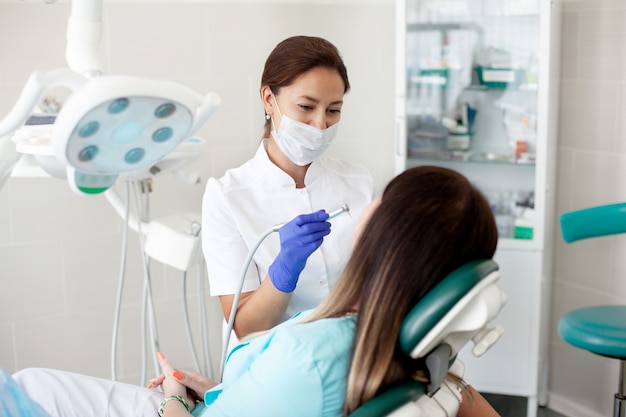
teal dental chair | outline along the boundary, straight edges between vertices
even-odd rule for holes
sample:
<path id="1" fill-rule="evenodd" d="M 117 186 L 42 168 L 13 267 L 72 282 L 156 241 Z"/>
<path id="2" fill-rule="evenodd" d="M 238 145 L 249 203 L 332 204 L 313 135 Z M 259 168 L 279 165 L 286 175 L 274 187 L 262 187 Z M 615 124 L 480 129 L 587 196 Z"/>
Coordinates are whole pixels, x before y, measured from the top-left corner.
<path id="1" fill-rule="evenodd" d="M 578 348 L 603 356 L 618 359 L 620 363 L 618 390 L 614 396 L 613 417 L 626 417 L 626 381 L 625 377 L 626 365 L 626 305 L 603 305 L 577 309 L 569 312 L 560 319 L 557 328 L 558 335 L 566 342 Z M 560 220 L 563 238 L 568 243 L 583 239 L 622 233 L 626 232 L 626 203 L 619 203 L 580 210 L 562 214 Z"/>
<path id="2" fill-rule="evenodd" d="M 486 325 L 497 315 L 506 301 L 506 296 L 498 286 L 499 272 L 497 263 L 492 260 L 481 260 L 467 263 L 451 273 L 425 296 L 409 313 L 402 324 L 399 340 L 400 347 L 404 354 L 413 358 L 426 357 L 426 362 L 430 375 L 430 384 L 414 381 L 407 382 L 387 390 L 359 407 L 348 417 L 375 417 L 392 416 L 397 417 L 415 415 L 415 409 L 410 405 L 424 395 L 433 396 L 443 383 L 450 367 L 459 352 L 470 340 L 474 342 L 473 354 L 479 356 L 488 350 L 499 338 L 503 332 L 502 326 L 490 328 Z"/>

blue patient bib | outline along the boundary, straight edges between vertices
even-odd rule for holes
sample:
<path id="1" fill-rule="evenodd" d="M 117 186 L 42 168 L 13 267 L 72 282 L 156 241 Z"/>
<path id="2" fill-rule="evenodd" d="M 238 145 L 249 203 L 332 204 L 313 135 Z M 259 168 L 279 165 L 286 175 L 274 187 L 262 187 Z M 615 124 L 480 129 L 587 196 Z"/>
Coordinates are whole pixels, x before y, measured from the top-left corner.
<path id="1" fill-rule="evenodd" d="M 35 402 L 25 394 L 5 369 L 0 369 L 0 415 L 8 417 L 49 417 L 51 416 Z"/>

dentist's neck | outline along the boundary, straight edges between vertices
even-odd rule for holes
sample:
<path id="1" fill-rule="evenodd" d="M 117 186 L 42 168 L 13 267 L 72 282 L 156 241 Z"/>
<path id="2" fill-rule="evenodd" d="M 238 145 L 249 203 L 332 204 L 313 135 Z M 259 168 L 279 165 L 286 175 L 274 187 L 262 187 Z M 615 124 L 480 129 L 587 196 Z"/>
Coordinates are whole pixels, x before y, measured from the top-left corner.
<path id="1" fill-rule="evenodd" d="M 300 166 L 293 163 L 280 149 L 273 138 L 271 136 L 268 141 L 267 152 L 270 161 L 290 176 L 294 181 L 296 185 L 296 188 L 305 188 L 305 179 L 306 173 L 310 164 L 304 166 Z"/>

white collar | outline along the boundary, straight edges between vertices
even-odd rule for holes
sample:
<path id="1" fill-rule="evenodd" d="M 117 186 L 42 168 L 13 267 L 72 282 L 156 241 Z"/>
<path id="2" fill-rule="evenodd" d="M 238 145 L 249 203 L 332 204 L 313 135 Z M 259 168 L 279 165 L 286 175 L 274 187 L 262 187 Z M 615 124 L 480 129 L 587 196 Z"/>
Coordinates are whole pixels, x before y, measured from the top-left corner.
<path id="1" fill-rule="evenodd" d="M 267 152 L 268 139 L 264 138 L 258 148 L 254 158 L 255 164 L 258 164 L 259 168 L 259 172 L 264 172 L 272 184 L 276 184 L 281 187 L 295 187 L 295 181 L 286 173 L 271 161 Z M 305 184 L 307 188 L 313 185 L 318 179 L 322 177 L 324 170 L 323 156 L 312 163 L 307 170 L 305 177 Z"/>

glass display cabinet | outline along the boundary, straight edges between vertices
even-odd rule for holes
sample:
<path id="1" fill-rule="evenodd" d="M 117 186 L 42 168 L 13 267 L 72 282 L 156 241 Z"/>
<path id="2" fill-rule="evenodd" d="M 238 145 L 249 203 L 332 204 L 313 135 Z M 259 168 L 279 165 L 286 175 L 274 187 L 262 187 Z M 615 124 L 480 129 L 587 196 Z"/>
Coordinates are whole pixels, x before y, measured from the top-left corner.
<path id="1" fill-rule="evenodd" d="M 467 380 L 484 392 L 528 397 L 528 416 L 535 416 L 537 405 L 546 402 L 547 351 L 551 265 L 556 136 L 558 85 L 558 41 L 560 14 L 558 2 L 535 0 L 397 0 L 396 71 L 396 172 L 418 165 L 440 165 L 460 171 L 479 187 L 490 201 L 500 236 L 496 258 L 500 266 L 502 285 L 510 298 L 497 321 L 505 327 L 505 333 L 494 347 L 481 358 L 473 358 L 469 352 L 462 352 L 461 358 L 465 363 Z"/>

